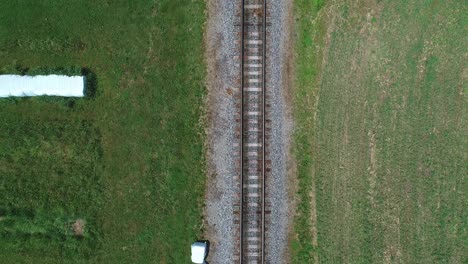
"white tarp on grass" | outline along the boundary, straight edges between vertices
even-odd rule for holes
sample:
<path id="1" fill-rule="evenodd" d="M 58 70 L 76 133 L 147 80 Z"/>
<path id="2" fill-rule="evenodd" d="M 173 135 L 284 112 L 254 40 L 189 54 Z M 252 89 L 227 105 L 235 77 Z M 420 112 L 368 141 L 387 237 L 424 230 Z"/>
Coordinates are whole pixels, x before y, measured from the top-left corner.
<path id="1" fill-rule="evenodd" d="M 0 97 L 9 97 L 44 96 L 42 95 L 51 96 L 76 97 L 84 97 L 85 80 L 85 76 L 45 75 L 30 76 L 12 75 L 0 75 Z"/>

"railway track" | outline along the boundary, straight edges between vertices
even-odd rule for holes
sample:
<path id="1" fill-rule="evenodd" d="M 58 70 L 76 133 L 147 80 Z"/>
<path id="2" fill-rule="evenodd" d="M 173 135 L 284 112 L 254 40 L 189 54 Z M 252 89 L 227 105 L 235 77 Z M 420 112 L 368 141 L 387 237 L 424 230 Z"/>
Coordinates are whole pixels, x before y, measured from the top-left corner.
<path id="1" fill-rule="evenodd" d="M 267 24 L 266 16 L 267 12 L 266 0 L 241 0 L 240 25 L 240 62 L 241 66 L 240 79 L 240 133 L 239 138 L 240 154 L 240 186 L 238 219 L 239 227 L 239 242 L 238 246 L 239 252 L 237 262 L 242 264 L 249 263 L 267 263 L 265 248 L 267 215 L 266 190 L 266 178 L 268 161 L 266 148 L 267 144 L 267 124 L 266 113 L 267 109 L 266 82 L 266 58 Z"/>

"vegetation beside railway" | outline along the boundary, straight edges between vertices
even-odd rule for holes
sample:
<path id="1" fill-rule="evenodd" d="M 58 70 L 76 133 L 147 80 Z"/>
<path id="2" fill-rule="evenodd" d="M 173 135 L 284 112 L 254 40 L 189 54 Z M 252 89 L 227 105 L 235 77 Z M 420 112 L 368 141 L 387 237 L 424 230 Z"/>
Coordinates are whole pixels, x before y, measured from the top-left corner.
<path id="1" fill-rule="evenodd" d="M 318 82 L 323 44 L 323 23 L 318 16 L 324 4 L 324 0 L 294 0 L 294 15 L 296 36 L 295 43 L 295 82 L 293 102 L 295 123 L 295 129 L 293 147 L 293 154 L 297 163 L 297 175 L 298 179 L 297 194 L 297 208 L 293 226 L 293 237 L 291 243 L 291 253 L 292 263 L 310 263 L 317 258 L 316 234 L 312 231 L 317 229 L 313 218 L 315 207 L 314 202 L 315 196 L 313 172 L 314 165 L 313 148 L 314 137 L 313 128 L 314 123 L 313 114 L 316 110 L 316 104 L 318 93 Z"/>
<path id="2" fill-rule="evenodd" d="M 318 3 L 314 1 L 296 0 L 296 7 L 296 73 L 295 102 L 296 133 L 295 154 L 298 165 L 298 207 L 291 246 L 293 263 L 464 263 L 466 259 L 466 181 L 468 157 L 466 153 L 468 125 L 467 121 L 465 45 L 466 5 L 458 1 L 327 1 L 317 17 Z"/>
<path id="3" fill-rule="evenodd" d="M 6 263 L 185 263 L 190 259 L 190 244 L 200 232 L 204 186 L 203 129 L 201 122 L 205 73 L 203 62 L 202 42 L 205 1 L 166 0 L 154 1 L 48 1 L 1 1 L 0 8 L 8 11 L 0 14 L 0 72 L 7 72 L 11 69 L 77 66 L 91 70 L 96 76 L 96 96 L 90 99 L 52 100 L 42 98 L 0 99 L 0 259 Z M 73 223 L 80 218 L 85 219 L 84 238 L 78 238 L 72 232 Z"/>

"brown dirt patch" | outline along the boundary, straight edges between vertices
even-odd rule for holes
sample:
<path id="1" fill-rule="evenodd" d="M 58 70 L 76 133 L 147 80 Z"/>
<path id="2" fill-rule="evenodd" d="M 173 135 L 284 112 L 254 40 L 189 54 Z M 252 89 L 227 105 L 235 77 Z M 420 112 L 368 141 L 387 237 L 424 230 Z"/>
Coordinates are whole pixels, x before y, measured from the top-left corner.
<path id="1" fill-rule="evenodd" d="M 82 219 L 78 219 L 73 223 L 72 228 L 73 232 L 75 236 L 79 237 L 83 237 L 84 235 L 86 222 Z"/>

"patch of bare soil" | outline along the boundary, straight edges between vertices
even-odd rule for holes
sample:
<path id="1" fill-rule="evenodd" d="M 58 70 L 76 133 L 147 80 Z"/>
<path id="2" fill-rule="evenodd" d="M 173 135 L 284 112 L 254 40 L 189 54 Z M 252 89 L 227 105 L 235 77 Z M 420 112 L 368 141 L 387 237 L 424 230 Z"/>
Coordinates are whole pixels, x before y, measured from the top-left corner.
<path id="1" fill-rule="evenodd" d="M 76 237 L 83 237 L 84 235 L 86 222 L 82 219 L 78 219 L 73 223 L 72 227 L 73 233 Z"/>
<path id="2" fill-rule="evenodd" d="M 293 102 L 295 70 L 294 67 L 294 27 L 293 6 L 291 3 L 286 10 L 286 18 L 284 22 L 284 27 L 286 30 L 283 52 L 283 59 L 284 63 L 283 72 L 283 95 L 285 108 L 284 109 L 285 117 L 293 123 Z M 297 192 L 298 183 L 297 174 L 297 165 L 292 153 L 291 142 L 291 135 L 289 135 L 287 150 L 287 176 L 289 185 L 287 187 L 289 206 L 289 215 L 293 216 L 296 208 L 296 199 L 295 195 Z M 292 227 L 293 227 L 292 222 L 293 219 L 289 219 L 288 230 L 288 244 L 289 246 L 294 234 Z M 289 248 L 287 248 L 284 253 L 285 259 L 290 260 L 290 255 Z"/>

